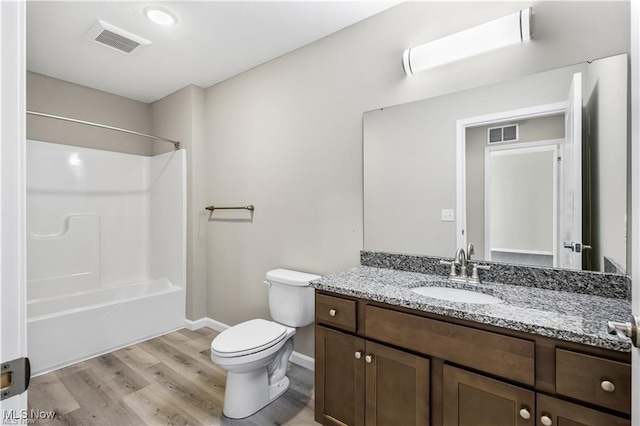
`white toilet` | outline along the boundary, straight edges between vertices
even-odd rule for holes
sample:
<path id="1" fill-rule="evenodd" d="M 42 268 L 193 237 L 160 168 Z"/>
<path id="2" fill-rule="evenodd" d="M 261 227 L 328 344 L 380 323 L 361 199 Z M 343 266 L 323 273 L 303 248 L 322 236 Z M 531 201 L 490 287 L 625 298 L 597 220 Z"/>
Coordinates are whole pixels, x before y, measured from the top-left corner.
<path id="1" fill-rule="evenodd" d="M 314 321 L 314 292 L 309 282 L 321 276 L 283 269 L 277 269 L 267 272 L 265 282 L 268 286 L 270 312 L 274 321 L 255 319 L 238 324 L 220 333 L 211 343 L 211 360 L 228 371 L 225 391 L 223 411 L 224 415 L 230 418 L 243 418 L 251 415 L 264 407 L 284 393 L 289 388 L 289 380 L 286 376 L 287 363 L 293 349 L 293 336 L 297 327 L 305 327 Z"/>

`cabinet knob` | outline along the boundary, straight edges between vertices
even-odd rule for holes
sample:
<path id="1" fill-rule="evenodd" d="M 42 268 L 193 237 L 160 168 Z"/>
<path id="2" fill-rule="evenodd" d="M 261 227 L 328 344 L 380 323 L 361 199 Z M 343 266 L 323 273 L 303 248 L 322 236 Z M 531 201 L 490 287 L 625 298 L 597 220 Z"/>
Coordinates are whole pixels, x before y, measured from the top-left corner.
<path id="1" fill-rule="evenodd" d="M 603 391 L 608 392 L 610 393 L 615 391 L 615 386 L 612 382 L 605 380 L 601 382 L 601 387 Z"/>
<path id="2" fill-rule="evenodd" d="M 550 426 L 553 424 L 552 420 L 549 416 L 545 415 L 543 415 L 542 417 L 541 415 L 540 422 L 545 426 Z"/>
<path id="3" fill-rule="evenodd" d="M 367 363 L 371 363 L 373 359 L 373 356 L 371 355 L 366 355 L 365 360 Z"/>
<path id="4" fill-rule="evenodd" d="M 362 355 L 361 351 L 356 351 L 354 355 L 356 359 L 361 359 Z"/>
<path id="5" fill-rule="evenodd" d="M 332 309 L 329 311 L 329 315 L 333 317 L 336 315 L 337 311 L 335 309 Z"/>
<path id="6" fill-rule="evenodd" d="M 530 413 L 526 407 L 523 407 L 519 412 L 519 414 L 523 419 L 528 420 L 531 418 L 531 414 Z"/>

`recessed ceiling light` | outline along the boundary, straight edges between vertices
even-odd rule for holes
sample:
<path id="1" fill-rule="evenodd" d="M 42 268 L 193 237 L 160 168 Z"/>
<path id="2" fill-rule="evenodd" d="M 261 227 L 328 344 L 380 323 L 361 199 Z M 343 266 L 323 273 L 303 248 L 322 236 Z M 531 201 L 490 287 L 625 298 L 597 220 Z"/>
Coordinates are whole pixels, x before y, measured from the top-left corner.
<path id="1" fill-rule="evenodd" d="M 144 9 L 145 15 L 153 22 L 159 25 L 167 26 L 174 25 L 177 21 L 177 17 L 173 13 L 166 9 L 155 6 L 151 6 Z"/>

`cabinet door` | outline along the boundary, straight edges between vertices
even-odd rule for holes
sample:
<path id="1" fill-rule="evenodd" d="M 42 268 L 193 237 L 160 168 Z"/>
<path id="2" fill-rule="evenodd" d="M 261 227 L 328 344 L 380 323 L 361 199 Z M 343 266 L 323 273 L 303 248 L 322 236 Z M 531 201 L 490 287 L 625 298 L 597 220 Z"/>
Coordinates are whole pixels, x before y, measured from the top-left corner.
<path id="1" fill-rule="evenodd" d="M 315 421 L 327 425 L 349 425 L 360 426 L 364 424 L 364 359 L 365 343 L 363 339 L 316 325 L 315 330 L 315 386 Z"/>
<path id="2" fill-rule="evenodd" d="M 429 426 L 429 360 L 418 356 L 367 341 L 365 354 L 366 372 L 366 426 L 394 426 L 401 425 L 408 426 L 412 425 Z"/>
<path id="3" fill-rule="evenodd" d="M 531 391 L 496 380 L 453 367 L 445 364 L 444 368 L 443 401 L 443 414 L 444 424 L 448 426 L 507 426 L 511 425 L 520 426 L 535 426 L 535 393 Z"/>
<path id="4" fill-rule="evenodd" d="M 630 426 L 631 424 L 629 420 L 571 403 L 552 397 L 541 394 L 537 394 L 537 425 L 564 426 Z"/>

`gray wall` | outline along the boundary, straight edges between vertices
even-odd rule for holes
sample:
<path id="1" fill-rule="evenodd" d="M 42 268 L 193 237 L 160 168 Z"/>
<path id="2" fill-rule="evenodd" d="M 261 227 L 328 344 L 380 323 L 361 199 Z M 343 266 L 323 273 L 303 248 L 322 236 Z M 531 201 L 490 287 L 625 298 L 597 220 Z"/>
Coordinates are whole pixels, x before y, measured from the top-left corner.
<path id="1" fill-rule="evenodd" d="M 535 2 L 534 42 L 493 52 L 406 78 L 403 74 L 400 59 L 404 49 L 495 18 L 527 6 L 527 2 L 455 3 L 406 2 L 353 26 L 212 87 L 206 90 L 207 198 L 211 203 L 256 204 L 253 221 L 219 221 L 208 224 L 208 316 L 229 324 L 268 314 L 267 292 L 261 283 L 269 268 L 284 267 L 322 274 L 329 274 L 358 264 L 363 234 L 362 209 L 362 113 L 384 106 L 398 104 L 509 79 L 629 50 L 629 4 L 609 2 Z M 312 356 L 313 344 L 311 329 L 300 331 L 295 349 Z M 442 165 L 455 171 L 455 149 L 441 158 Z M 438 190 L 455 194 L 455 187 L 445 186 Z"/>
<path id="2" fill-rule="evenodd" d="M 267 289 L 261 285 L 265 272 L 278 266 L 326 275 L 358 264 L 363 236 L 362 207 L 362 113 L 384 106 L 409 102 L 629 51 L 629 2 L 407 2 L 199 93 L 195 87 L 168 97 L 151 106 L 73 85 L 60 90 L 51 89 L 55 84 L 43 84 L 44 76 L 28 76 L 28 108 L 69 115 L 180 139 L 192 150 L 188 162 L 190 180 L 188 313 L 193 320 L 205 315 L 229 325 L 255 317 L 268 317 Z M 408 77 L 403 76 L 400 60 L 404 48 L 414 46 L 530 6 L 535 6 L 534 42 L 497 51 Z M 72 127 L 55 127 L 29 118 L 29 138 L 151 155 L 150 143 L 144 139 L 130 144 L 108 132 L 101 136 Z M 254 218 L 238 214 L 208 221 L 201 210 L 205 204 L 256 204 Z M 296 337 L 296 350 L 313 356 L 312 327 L 305 328 Z M 443 165 L 453 165 L 455 157 L 448 154 L 442 157 Z M 188 104 L 193 116 L 181 115 L 182 107 Z"/>
<path id="3" fill-rule="evenodd" d="M 35 111 L 64 116 L 128 129 L 144 133 L 151 132 L 151 112 L 148 104 L 71 83 L 28 71 L 26 88 L 27 94 L 27 109 Z M 84 125 L 28 115 L 27 122 L 27 139 L 121 152 L 144 155 L 149 155 L 152 150 L 152 140 L 146 138 Z"/>
<path id="4" fill-rule="evenodd" d="M 585 252 L 592 263 L 592 269 L 604 271 L 604 255 L 613 260 L 624 269 L 630 265 L 627 222 L 628 212 L 620 211 L 619 206 L 626 204 L 630 188 L 627 184 L 629 171 L 627 162 L 620 161 L 621 158 L 630 158 L 626 118 L 628 97 L 628 56 L 618 56 L 604 61 L 597 61 L 590 65 L 584 81 L 585 93 L 589 94 L 585 100 L 583 132 L 587 142 L 584 148 L 583 158 L 590 162 L 589 167 L 591 175 L 584 180 L 583 185 L 590 185 L 592 196 L 590 217 L 588 221 L 594 223 L 592 234 L 583 236 L 585 242 L 592 244 L 594 250 Z M 583 224 L 584 230 L 589 228 Z"/>
<path id="5" fill-rule="evenodd" d="M 186 150 L 187 172 L 187 308 L 187 318 L 192 320 L 207 317 L 207 278 L 206 274 L 207 234 L 207 215 L 204 209 L 206 205 L 205 195 L 206 179 L 204 172 L 206 166 L 204 150 L 204 89 L 191 85 L 151 104 L 152 128 L 153 134 L 182 142 L 180 146 Z M 171 145 L 155 141 L 154 154 L 174 149 Z"/>

